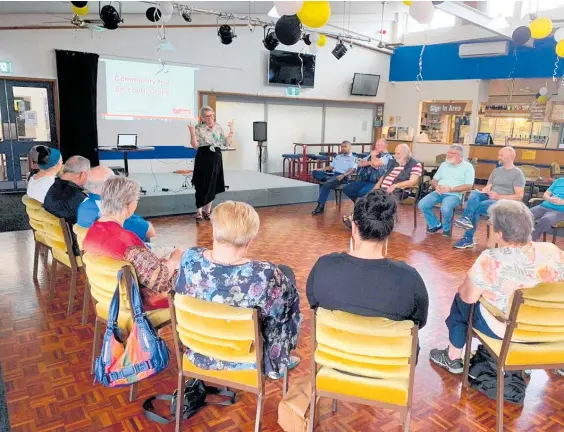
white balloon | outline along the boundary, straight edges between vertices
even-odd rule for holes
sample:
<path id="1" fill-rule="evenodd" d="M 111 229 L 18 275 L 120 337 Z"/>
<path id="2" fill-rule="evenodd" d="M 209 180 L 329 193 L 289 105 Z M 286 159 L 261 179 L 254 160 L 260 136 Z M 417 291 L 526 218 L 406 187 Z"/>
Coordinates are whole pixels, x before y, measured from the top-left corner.
<path id="1" fill-rule="evenodd" d="M 554 39 L 558 42 L 564 39 L 564 27 L 560 27 L 554 34 Z"/>
<path id="2" fill-rule="evenodd" d="M 316 54 L 317 53 L 319 48 L 318 48 L 317 44 L 315 44 L 311 43 L 313 44 L 309 46 L 309 49 L 312 54 Z"/>
<path id="3" fill-rule="evenodd" d="M 312 45 L 316 45 L 320 38 L 319 33 L 316 33 L 314 32 L 309 35 L 310 42 L 311 40 Z"/>
<path id="4" fill-rule="evenodd" d="M 543 87 L 539 89 L 539 94 L 542 96 L 546 96 L 548 94 L 548 90 L 547 87 Z"/>
<path id="5" fill-rule="evenodd" d="M 410 16 L 414 19 L 420 24 L 429 24 L 434 16 L 435 8 L 432 2 L 427 0 L 423 1 L 413 1 L 409 8 L 409 12 Z"/>
<path id="6" fill-rule="evenodd" d="M 281 16 L 286 15 L 294 15 L 298 13 L 302 7 L 304 1 L 274 1 L 274 5 L 277 11 Z"/>
<path id="7" fill-rule="evenodd" d="M 167 15 L 163 14 L 160 21 L 163 21 L 161 22 L 166 23 L 170 21 L 172 17 L 172 14 Z"/>
<path id="8" fill-rule="evenodd" d="M 163 19 L 166 16 L 172 15 L 174 10 L 172 2 L 168 1 L 167 2 L 163 2 L 159 5 L 159 9 L 160 9 L 163 15 Z"/>

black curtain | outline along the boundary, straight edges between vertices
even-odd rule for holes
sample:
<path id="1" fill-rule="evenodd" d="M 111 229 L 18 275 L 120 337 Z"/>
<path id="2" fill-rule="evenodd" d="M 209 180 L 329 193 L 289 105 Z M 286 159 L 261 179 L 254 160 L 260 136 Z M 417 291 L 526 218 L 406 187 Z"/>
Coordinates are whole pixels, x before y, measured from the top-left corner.
<path id="1" fill-rule="evenodd" d="M 74 155 L 80 155 L 89 159 L 93 167 L 99 164 L 97 122 L 97 80 L 99 55 L 90 53 L 56 50 L 56 58 L 60 112 L 60 149 L 64 160 Z"/>

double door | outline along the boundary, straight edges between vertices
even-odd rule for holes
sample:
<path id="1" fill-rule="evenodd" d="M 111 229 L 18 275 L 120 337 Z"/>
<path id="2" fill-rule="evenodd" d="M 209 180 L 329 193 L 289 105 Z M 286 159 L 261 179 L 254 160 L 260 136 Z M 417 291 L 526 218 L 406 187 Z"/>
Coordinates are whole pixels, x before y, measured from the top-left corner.
<path id="1" fill-rule="evenodd" d="M 58 143 L 56 125 L 56 109 L 54 93 L 54 83 L 50 81 L 40 81 L 20 79 L 6 79 L 0 76 L 0 192 L 8 192 L 16 190 L 22 190 L 26 188 L 26 181 L 31 170 L 36 168 L 28 158 L 31 148 L 36 145 L 43 145 L 58 148 Z"/>

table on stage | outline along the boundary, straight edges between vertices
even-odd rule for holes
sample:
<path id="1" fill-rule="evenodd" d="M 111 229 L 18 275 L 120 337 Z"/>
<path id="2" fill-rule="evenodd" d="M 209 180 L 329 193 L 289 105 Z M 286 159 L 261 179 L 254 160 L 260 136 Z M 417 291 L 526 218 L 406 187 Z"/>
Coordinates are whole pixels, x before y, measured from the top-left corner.
<path id="1" fill-rule="evenodd" d="M 127 176 L 129 175 L 128 164 L 128 153 L 146 152 L 155 150 L 155 147 L 147 147 L 129 148 L 107 147 L 98 147 L 98 152 L 119 153 L 123 153 L 124 169 L 125 175 Z"/>

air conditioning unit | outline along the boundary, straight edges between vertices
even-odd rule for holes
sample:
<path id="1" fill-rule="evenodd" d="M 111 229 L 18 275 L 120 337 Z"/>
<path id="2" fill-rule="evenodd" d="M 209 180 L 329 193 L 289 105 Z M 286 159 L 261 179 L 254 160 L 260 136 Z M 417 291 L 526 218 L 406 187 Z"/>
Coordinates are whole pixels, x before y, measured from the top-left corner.
<path id="1" fill-rule="evenodd" d="M 508 41 L 500 41 L 496 42 L 489 42 L 479 43 L 461 44 L 459 47 L 459 58 L 474 58 L 487 57 L 506 56 L 508 53 L 508 49 L 509 45 Z"/>

